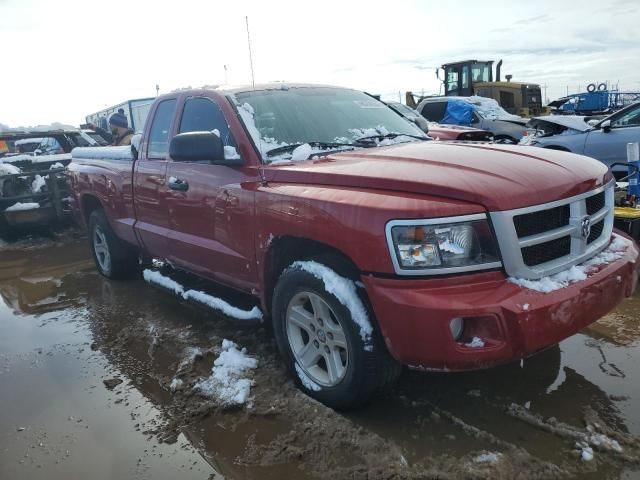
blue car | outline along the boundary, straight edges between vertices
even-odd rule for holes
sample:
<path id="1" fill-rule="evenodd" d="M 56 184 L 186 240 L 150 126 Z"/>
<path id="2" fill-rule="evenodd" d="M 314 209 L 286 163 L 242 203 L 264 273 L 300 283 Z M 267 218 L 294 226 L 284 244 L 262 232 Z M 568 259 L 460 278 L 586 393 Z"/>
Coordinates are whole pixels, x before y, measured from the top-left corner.
<path id="1" fill-rule="evenodd" d="M 627 143 L 640 142 L 640 102 L 631 105 L 597 122 L 587 122 L 584 117 L 550 116 L 533 118 L 529 126 L 536 129 L 521 140 L 521 144 L 566 151 L 585 155 L 596 159 L 609 166 L 615 162 L 626 162 Z M 614 171 L 621 173 L 625 171 L 624 167 L 615 166 Z"/>

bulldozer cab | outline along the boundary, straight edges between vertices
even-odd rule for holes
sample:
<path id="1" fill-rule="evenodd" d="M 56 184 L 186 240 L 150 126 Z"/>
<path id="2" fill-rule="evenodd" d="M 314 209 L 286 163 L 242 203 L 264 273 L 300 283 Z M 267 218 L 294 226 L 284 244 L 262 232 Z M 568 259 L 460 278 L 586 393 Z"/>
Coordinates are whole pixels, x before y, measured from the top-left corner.
<path id="1" fill-rule="evenodd" d="M 493 61 L 464 60 L 464 61 L 450 63 L 442 65 L 444 76 L 443 82 L 446 96 L 470 96 L 474 95 L 474 84 L 485 82 L 493 82 L 493 75 L 492 70 Z"/>

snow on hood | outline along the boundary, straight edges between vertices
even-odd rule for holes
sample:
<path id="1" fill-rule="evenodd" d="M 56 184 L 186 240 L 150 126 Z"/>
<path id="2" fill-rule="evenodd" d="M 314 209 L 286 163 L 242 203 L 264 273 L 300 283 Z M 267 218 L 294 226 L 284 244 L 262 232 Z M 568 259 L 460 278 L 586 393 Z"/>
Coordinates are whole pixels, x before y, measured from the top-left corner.
<path id="1" fill-rule="evenodd" d="M 592 127 L 585 121 L 585 116 L 561 115 L 550 115 L 544 116 L 534 117 L 531 122 L 535 126 L 536 121 L 552 123 L 582 132 L 592 129 Z"/>

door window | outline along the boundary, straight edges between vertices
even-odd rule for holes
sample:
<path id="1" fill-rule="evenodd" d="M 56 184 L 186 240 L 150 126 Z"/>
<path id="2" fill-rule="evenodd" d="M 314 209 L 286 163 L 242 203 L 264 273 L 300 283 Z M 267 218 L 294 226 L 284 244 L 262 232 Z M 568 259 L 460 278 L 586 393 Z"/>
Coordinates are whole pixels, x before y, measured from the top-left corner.
<path id="1" fill-rule="evenodd" d="M 619 117 L 612 121 L 612 127 L 640 126 L 640 104 L 639 106 L 623 114 Z"/>
<path id="2" fill-rule="evenodd" d="M 182 115 L 179 131 L 181 133 L 200 131 L 210 131 L 217 130 L 224 145 L 227 146 L 236 146 L 232 137 L 226 120 L 218 105 L 206 98 L 200 97 L 187 99 Z"/>
<path id="3" fill-rule="evenodd" d="M 175 109 L 176 103 L 176 99 L 170 99 L 164 101 L 159 104 L 156 110 L 151 127 L 149 138 L 148 158 L 165 160 L 168 153 L 170 128 Z"/>

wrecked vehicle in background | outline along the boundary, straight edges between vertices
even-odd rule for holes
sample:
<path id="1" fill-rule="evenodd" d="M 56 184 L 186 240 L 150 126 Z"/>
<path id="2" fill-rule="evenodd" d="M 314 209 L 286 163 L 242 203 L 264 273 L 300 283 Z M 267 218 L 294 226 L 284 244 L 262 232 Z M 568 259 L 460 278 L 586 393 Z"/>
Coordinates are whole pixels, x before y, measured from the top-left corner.
<path id="1" fill-rule="evenodd" d="M 626 143 L 640 142 L 640 101 L 627 107 L 603 119 L 594 121 L 593 117 L 569 116 L 551 116 L 537 117 L 531 120 L 529 125 L 531 129 L 522 140 L 520 144 L 581 154 L 594 158 L 609 166 L 616 162 L 627 162 Z M 616 176 L 623 176 L 628 170 L 622 166 L 613 166 Z"/>
<path id="2" fill-rule="evenodd" d="M 416 108 L 421 115 L 430 121 L 445 124 L 468 126 L 485 130 L 491 132 L 496 143 L 516 144 L 525 133 L 527 120 L 516 115 L 509 114 L 493 99 L 478 96 L 464 97 L 428 97 L 423 99 Z"/>
<path id="3" fill-rule="evenodd" d="M 572 335 L 602 316 L 636 290 L 638 249 L 632 241 L 613 232 L 613 178 L 601 163 L 576 155 L 526 147 L 434 142 L 383 104 L 361 92 L 337 87 L 275 84 L 229 89 L 185 90 L 156 98 L 136 154 L 128 147 L 76 149 L 69 173 L 73 214 L 88 226 L 90 246 L 98 272 L 111 279 L 139 275 L 139 260 L 156 260 L 249 294 L 261 306 L 245 311 L 200 291 L 190 290 L 151 267 L 143 272 L 144 279 L 168 289 L 181 298 L 200 302 L 242 320 L 269 318 L 281 356 L 301 390 L 333 408 L 359 407 L 398 376 L 402 364 L 418 370 L 457 371 L 480 369 L 528 357 Z"/>
<path id="4" fill-rule="evenodd" d="M 66 167 L 71 161 L 71 150 L 76 147 L 84 147 L 104 145 L 106 141 L 91 131 L 69 130 L 55 130 L 56 131 L 10 132 L 0 133 L 0 235 L 13 228 L 47 225 L 66 216 L 68 212 L 67 190 L 65 178 Z"/>
<path id="5" fill-rule="evenodd" d="M 458 125 L 444 125 L 426 120 L 420 113 L 406 105 L 396 102 L 385 102 L 389 107 L 397 113 L 415 124 L 422 130 L 434 139 L 444 141 L 486 142 L 493 142 L 493 135 L 488 131 L 471 127 L 466 127 Z"/>

